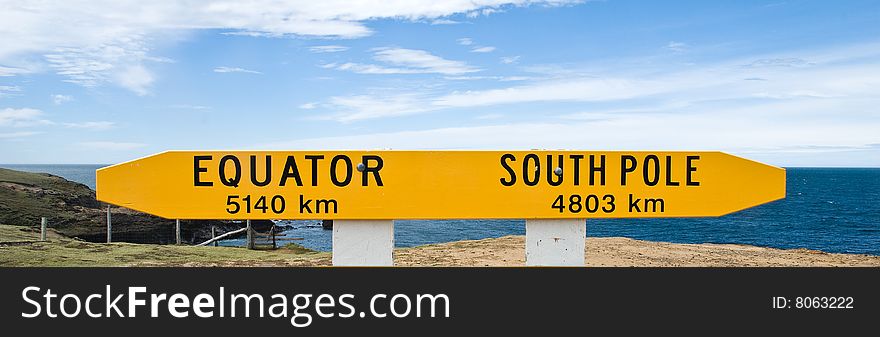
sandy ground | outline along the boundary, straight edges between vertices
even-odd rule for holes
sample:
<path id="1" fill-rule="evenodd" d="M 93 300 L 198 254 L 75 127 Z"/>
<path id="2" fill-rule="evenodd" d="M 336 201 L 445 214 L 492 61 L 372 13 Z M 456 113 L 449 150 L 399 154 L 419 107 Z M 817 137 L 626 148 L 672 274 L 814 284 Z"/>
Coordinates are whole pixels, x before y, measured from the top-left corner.
<path id="1" fill-rule="evenodd" d="M 626 267 L 707 266 L 729 267 L 742 266 L 766 267 L 773 266 L 867 266 L 880 267 L 880 256 L 848 254 L 834 254 L 804 249 L 784 250 L 743 245 L 721 244 L 680 244 L 634 240 L 626 238 L 587 238 L 585 252 L 587 266 L 609 266 Z M 401 249 L 395 251 L 394 261 L 397 266 L 523 266 L 525 261 L 524 236 L 508 236 L 500 238 L 454 242 Z"/>

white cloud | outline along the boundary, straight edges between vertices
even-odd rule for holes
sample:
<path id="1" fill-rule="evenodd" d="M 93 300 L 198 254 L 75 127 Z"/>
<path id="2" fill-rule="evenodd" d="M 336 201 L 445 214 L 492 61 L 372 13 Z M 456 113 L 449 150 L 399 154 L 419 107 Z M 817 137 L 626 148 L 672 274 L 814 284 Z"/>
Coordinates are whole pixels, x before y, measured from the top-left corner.
<path id="1" fill-rule="evenodd" d="M 464 80 L 468 81 L 477 80 L 493 80 L 505 82 L 510 81 L 523 81 L 531 79 L 530 77 L 520 76 L 445 76 L 444 79 L 449 80 Z"/>
<path id="2" fill-rule="evenodd" d="M 712 151 L 720 150 L 762 159 L 775 164 L 784 165 L 785 153 L 801 151 L 803 144 L 822 144 L 855 150 L 870 148 L 877 140 L 875 133 L 878 124 L 866 125 L 842 123 L 811 123 L 793 128 L 783 128 L 763 111 L 740 110 L 735 114 L 720 114 L 711 119 L 706 116 L 681 114 L 635 115 L 617 119 L 581 122 L 539 122 L 443 128 L 330 137 L 310 138 L 258 145 L 254 148 L 267 149 L 310 148 L 319 149 L 389 148 L 394 149 L 485 149 L 525 150 L 537 148 L 554 149 L 626 150 L 663 150 Z M 880 165 L 880 157 L 875 156 L 872 165 Z M 821 138 L 816 135 L 843 135 Z"/>
<path id="3" fill-rule="evenodd" d="M 470 38 L 460 38 L 456 40 L 458 44 L 467 46 L 473 44 L 473 40 Z"/>
<path id="4" fill-rule="evenodd" d="M 510 56 L 506 57 L 502 57 L 500 58 L 500 62 L 504 64 L 514 64 L 519 62 L 520 56 Z"/>
<path id="5" fill-rule="evenodd" d="M 422 69 L 411 69 L 405 68 L 389 67 L 371 64 L 365 64 L 348 62 L 346 63 L 333 63 L 322 65 L 323 68 L 354 72 L 361 74 L 417 74 L 426 73 L 426 71 Z"/>
<path id="6" fill-rule="evenodd" d="M 198 1 L 149 1 L 127 0 L 82 2 L 76 1 L 24 2 L 7 0 L 0 4 L 0 64 L 9 65 L 25 56 L 44 55 L 50 67 L 73 83 L 86 86 L 96 86 L 105 83 L 120 85 L 139 94 L 146 94 L 155 78 L 147 67 L 147 62 L 165 60 L 148 54 L 158 40 L 165 44 L 180 40 L 188 31 L 204 29 L 224 29 L 231 33 L 273 37 L 289 35 L 322 37 L 357 38 L 372 34 L 364 22 L 380 19 L 396 19 L 413 21 L 443 19 L 453 14 L 471 13 L 488 14 L 505 6 L 522 6 L 536 4 L 555 4 L 577 2 L 561 0 L 538 1 L 526 0 L 458 0 L 438 2 L 427 0 L 399 1 L 366 1 L 354 2 L 339 0 L 315 1 L 293 1 L 259 0 L 243 3 L 232 0 Z M 8 76 L 22 73 L 20 68 L 1 67 L 0 76 Z M 132 80 L 126 76 L 132 74 L 138 77 Z"/>
<path id="7" fill-rule="evenodd" d="M 375 51 L 374 59 L 394 65 L 417 69 L 421 69 L 427 72 L 446 74 L 461 74 L 479 71 L 479 70 L 464 63 L 464 62 L 449 60 L 433 55 L 425 51 L 421 50 L 398 48 L 380 48 Z"/>
<path id="8" fill-rule="evenodd" d="M 339 70 L 350 71 L 363 74 L 415 74 L 436 73 L 450 75 L 456 75 L 480 71 L 480 69 L 470 66 L 465 63 L 460 61 L 448 60 L 425 51 L 421 50 L 398 48 L 378 48 L 373 50 L 374 54 L 373 59 L 389 65 L 389 66 L 371 64 L 351 63 L 333 63 L 324 65 L 321 67 Z"/>
<path id="9" fill-rule="evenodd" d="M 470 107 L 517 103 L 560 101 L 579 101 L 583 102 L 592 101 L 608 101 L 634 98 L 638 96 L 652 95 L 671 90 L 670 83 L 664 83 L 658 80 L 627 78 L 575 78 L 565 80 L 545 82 L 505 88 L 479 91 L 469 91 L 453 93 L 438 97 L 433 100 L 434 105 L 449 107 Z"/>
<path id="10" fill-rule="evenodd" d="M 58 123 L 48 120 L 44 116 L 44 112 L 38 109 L 26 108 L 14 109 L 16 108 L 5 108 L 0 111 L 0 127 L 22 128 L 58 125 L 69 128 L 93 130 L 106 130 L 115 126 L 115 123 L 107 121 L 73 122 L 63 123 Z M 26 132 L 17 132 L 9 133 L 9 135 L 16 135 L 22 136 L 36 134 L 37 132 L 28 131 Z M 9 136 L 7 138 L 13 137 Z"/>
<path id="11" fill-rule="evenodd" d="M 341 97 L 332 97 L 327 104 L 335 110 L 339 112 L 328 115 L 323 115 L 317 118 L 322 119 L 333 120 L 341 122 L 350 122 L 362 120 L 389 117 L 410 115 L 424 112 L 437 108 L 422 104 L 422 100 L 417 95 L 411 94 L 403 94 L 384 97 L 377 97 L 365 95 Z"/>
<path id="12" fill-rule="evenodd" d="M 14 139 L 27 137 L 39 134 L 43 133 L 42 132 L 30 131 L 21 131 L 23 132 L 18 132 L 0 133 L 0 139 Z"/>
<path id="13" fill-rule="evenodd" d="M 478 53 L 488 53 L 497 49 L 491 46 L 482 46 L 476 45 L 475 41 L 471 38 L 460 38 L 455 41 L 459 44 L 465 46 L 471 46 L 471 52 Z"/>
<path id="14" fill-rule="evenodd" d="M 0 97 L 17 95 L 22 91 L 20 87 L 16 86 L 14 86 L 0 85 Z"/>
<path id="15" fill-rule="evenodd" d="M 488 114 L 480 115 L 476 117 L 475 118 L 475 119 L 482 120 L 488 120 L 499 119 L 504 117 L 504 115 L 499 113 L 490 113 Z"/>
<path id="16" fill-rule="evenodd" d="M 471 52 L 480 53 L 486 53 L 494 51 L 496 49 L 495 47 L 487 46 L 483 46 L 481 47 L 477 47 L 472 49 Z"/>
<path id="17" fill-rule="evenodd" d="M 687 44 L 681 42 L 671 41 L 664 47 L 668 50 L 675 52 L 682 52 L 686 50 L 688 46 Z"/>
<path id="18" fill-rule="evenodd" d="M 25 127 L 54 124 L 52 122 L 43 118 L 44 113 L 41 110 L 29 108 L 22 108 L 18 109 L 14 108 L 5 108 L 0 111 L 0 127 L 12 127 L 16 128 Z"/>
<path id="19" fill-rule="evenodd" d="M 77 143 L 83 147 L 92 150 L 122 151 L 127 151 L 145 147 L 147 146 L 147 144 L 130 142 L 101 141 L 100 141 L 95 141 L 91 142 L 83 142 Z"/>
<path id="20" fill-rule="evenodd" d="M 283 34 L 267 32 L 251 31 L 233 31 L 231 32 L 222 32 L 221 35 L 234 36 L 258 37 L 273 38 L 283 37 Z"/>
<path id="21" fill-rule="evenodd" d="M 63 123 L 64 126 L 70 128 L 91 130 L 95 131 L 106 130 L 113 128 L 116 124 L 114 122 L 106 121 L 93 121 L 89 122 L 67 123 Z"/>
<path id="22" fill-rule="evenodd" d="M 153 83 L 154 79 L 153 75 L 143 65 L 137 64 L 136 65 L 132 65 L 122 68 L 120 72 L 116 73 L 116 77 L 115 81 L 121 86 L 130 90 L 141 96 L 147 95 L 149 92 L 149 86 Z"/>
<path id="23" fill-rule="evenodd" d="M 476 18 L 482 15 L 482 16 L 486 16 L 490 15 L 494 13 L 501 12 L 502 10 L 494 8 L 487 8 L 483 9 L 473 10 L 466 13 L 466 17 L 471 18 Z M 550 1 L 545 4 L 549 5 L 556 5 L 551 1 Z M 560 1 L 560 3 L 561 3 L 565 1 Z M 567 2 L 570 3 L 572 2 Z"/>
<path id="24" fill-rule="evenodd" d="M 447 19 L 434 19 L 436 20 L 432 20 L 430 24 L 433 25 L 451 25 L 460 24 L 463 22 Z"/>
<path id="25" fill-rule="evenodd" d="M 29 71 L 19 68 L 6 67 L 0 66 L 0 77 L 5 77 L 14 76 L 20 74 L 28 73 Z"/>
<path id="26" fill-rule="evenodd" d="M 176 104 L 170 106 L 171 108 L 178 109 L 199 110 L 208 110 L 213 109 L 209 106 L 200 105 L 184 104 Z"/>
<path id="27" fill-rule="evenodd" d="M 548 71 L 551 80 L 539 80 L 524 84 L 468 91 L 379 94 L 357 96 L 359 104 L 336 106 L 339 96 L 323 104 L 338 112 L 330 119 L 348 121 L 428 113 L 445 113 L 465 121 L 495 113 L 507 104 L 517 111 L 539 109 L 541 117 L 528 119 L 527 112 L 517 116 L 523 123 L 474 127 L 460 127 L 296 140 L 271 145 L 338 148 L 357 146 L 363 148 L 433 149 L 572 148 L 635 150 L 723 150 L 782 165 L 834 164 L 837 157 L 844 161 L 840 165 L 880 165 L 880 149 L 870 144 L 880 144 L 880 117 L 876 107 L 880 105 L 880 58 L 874 57 L 880 50 L 876 48 L 838 46 L 830 50 L 800 51 L 796 57 L 790 54 L 766 55 L 702 65 L 672 65 L 662 68 L 650 67 L 643 71 L 611 63 L 607 68 L 598 68 L 592 63 L 587 72 L 568 65 L 559 65 L 567 71 Z M 759 61 L 793 59 L 808 60 L 809 66 L 777 66 L 780 62 Z M 742 66 L 756 64 L 771 66 Z"/>
<path id="28" fill-rule="evenodd" d="M 790 57 L 788 58 L 769 58 L 759 59 L 749 63 L 744 66 L 748 67 L 802 67 L 812 65 L 814 64 L 800 58 Z"/>
<path id="29" fill-rule="evenodd" d="M 314 102 L 310 102 L 299 105 L 299 107 L 300 109 L 307 110 L 315 109 L 318 105 L 318 103 Z"/>
<path id="30" fill-rule="evenodd" d="M 50 96 L 50 97 L 52 101 L 55 105 L 59 105 L 73 100 L 73 97 L 69 95 L 58 94 L 54 94 Z"/>
<path id="31" fill-rule="evenodd" d="M 323 45 L 321 46 L 314 46 L 308 47 L 308 51 L 315 53 L 330 53 L 341 52 L 345 51 L 349 49 L 349 47 L 336 45 Z"/>
<path id="32" fill-rule="evenodd" d="M 600 79 L 590 78 L 532 84 L 493 90 L 456 92 L 443 95 L 432 95 L 411 93 L 395 94 L 336 96 L 329 99 L 326 105 L 337 113 L 322 116 L 322 118 L 345 122 L 401 116 L 454 108 L 471 108 L 504 104 L 536 102 L 563 101 L 581 102 L 592 101 L 596 102 L 628 99 L 665 91 L 668 84 L 660 81 L 640 81 L 629 79 Z"/>
<path id="33" fill-rule="evenodd" d="M 148 51 L 145 40 L 142 36 L 135 35 L 121 38 L 110 43 L 79 47 L 57 47 L 53 48 L 43 55 L 48 64 L 58 74 L 67 78 L 63 81 L 87 87 L 94 87 L 107 83 L 113 83 L 134 92 L 139 95 L 145 95 L 149 93 L 149 87 L 155 79 L 143 63 L 157 60 L 161 62 L 162 58 L 154 58 L 147 55 Z"/>
<path id="34" fill-rule="evenodd" d="M 261 72 L 242 68 L 236 67 L 231 67 L 221 66 L 213 69 L 214 72 L 219 73 L 245 73 L 258 74 L 262 74 Z"/>
<path id="35" fill-rule="evenodd" d="M 590 76 L 575 72 L 554 74 L 554 79 L 516 86 L 483 90 L 456 92 L 431 98 L 431 104 L 446 107 L 472 107 L 535 102 L 615 102 L 620 105 L 634 100 L 655 99 L 662 94 L 665 99 L 698 102 L 709 102 L 722 100 L 775 99 L 835 99 L 839 100 L 880 99 L 873 87 L 880 86 L 880 62 L 870 56 L 878 52 L 867 50 L 863 53 L 855 53 L 844 59 L 838 57 L 826 62 L 809 62 L 812 66 L 797 67 L 783 66 L 741 67 L 742 64 L 789 64 L 802 62 L 762 61 L 767 60 L 788 60 L 792 57 L 760 58 L 756 61 L 733 60 L 716 64 L 688 67 L 644 74 L 616 69 L 595 72 Z M 743 78 L 761 78 L 763 81 L 744 81 Z"/>

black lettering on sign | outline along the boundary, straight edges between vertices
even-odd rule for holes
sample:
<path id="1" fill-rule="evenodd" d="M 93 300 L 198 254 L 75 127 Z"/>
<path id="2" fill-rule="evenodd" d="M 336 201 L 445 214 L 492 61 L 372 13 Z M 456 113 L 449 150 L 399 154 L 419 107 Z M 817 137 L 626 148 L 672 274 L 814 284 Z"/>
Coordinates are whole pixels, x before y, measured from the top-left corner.
<path id="1" fill-rule="evenodd" d="M 666 156 L 666 185 L 669 186 L 678 186 L 681 184 L 678 182 L 673 180 L 672 177 L 672 156 Z"/>
<path id="2" fill-rule="evenodd" d="M 553 155 L 547 155 L 547 177 L 548 183 L 552 186 L 559 186 L 563 181 L 563 175 L 556 175 L 555 170 L 557 166 L 553 165 Z M 564 171 L 563 159 L 563 155 L 558 155 L 559 167 Z M 553 179 L 557 177 L 559 179 Z"/>
<path id="3" fill-rule="evenodd" d="M 575 154 L 569 156 L 573 161 L 573 182 L 574 186 L 579 186 L 580 174 L 580 160 L 584 158 L 584 155 L 582 155 Z M 603 175 L 603 182 L 604 180 L 604 173 Z M 592 178 L 591 176 L 591 180 L 592 182 Z M 591 158 L 592 160 L 592 155 Z"/>
<path id="4" fill-rule="evenodd" d="M 637 165 L 635 156 L 630 155 L 621 155 L 621 170 L 622 168 L 621 177 L 621 186 L 626 186 L 627 174 L 631 173 L 635 171 Z"/>
<path id="5" fill-rule="evenodd" d="M 697 169 L 694 165 L 693 161 L 701 159 L 699 155 L 693 156 L 687 156 L 686 159 L 687 164 L 686 183 L 687 186 L 700 186 L 700 182 L 693 180 L 692 173 L 697 171 Z"/>
<path id="6" fill-rule="evenodd" d="M 633 194 L 629 194 L 629 212 L 632 213 L 636 213 L 641 212 L 641 210 L 639 204 L 642 200 L 638 198 L 633 199 Z"/>
<path id="7" fill-rule="evenodd" d="M 194 156 L 194 186 L 213 186 L 213 183 L 209 181 L 201 181 L 200 177 L 200 173 L 209 171 L 206 167 L 202 167 L 200 163 L 202 161 L 208 161 L 212 160 L 212 156 L 208 155 L 209 156 Z"/>
<path id="8" fill-rule="evenodd" d="M 338 202 L 334 199 L 306 199 L 303 195 L 299 195 L 299 199 L 300 211 L 301 214 L 322 214 L 320 213 L 328 214 L 332 213 L 337 215 L 338 211 Z M 315 200 L 314 206 L 316 207 L 312 208 L 311 202 Z"/>
<path id="9" fill-rule="evenodd" d="M 509 166 L 508 161 L 516 161 L 515 155 L 508 153 L 501 156 L 500 161 L 502 166 L 507 172 L 509 176 L 509 179 L 501 178 L 500 181 L 503 186 L 513 186 L 517 180 L 515 171 Z"/>
<path id="10" fill-rule="evenodd" d="M 316 213 L 322 213 L 321 208 L 322 204 L 324 207 L 322 212 L 326 214 L 330 213 L 330 205 L 333 208 L 332 213 L 338 213 L 338 205 L 336 199 L 316 199 L 315 210 Z"/>
<path id="11" fill-rule="evenodd" d="M 659 158 L 655 155 L 647 155 L 645 158 L 643 168 L 643 179 L 646 185 L 651 186 L 655 186 L 659 182 L 660 176 L 660 169 Z M 651 174 L 651 168 L 653 162 L 653 174 Z"/>
<path id="12" fill-rule="evenodd" d="M 349 157 L 344 155 L 337 155 L 332 158 L 330 166 L 330 174 L 331 180 L 334 185 L 341 187 L 347 186 L 350 182 L 352 178 L 352 163 Z M 345 168 L 345 178 L 341 181 L 337 176 L 337 166 L 340 160 L 344 162 Z"/>
<path id="13" fill-rule="evenodd" d="M 517 161 L 517 157 L 509 152 L 500 156 L 500 163 L 507 175 L 498 179 L 503 186 L 514 186 L 517 182 L 518 171 L 521 166 L 522 180 L 526 186 L 537 186 L 543 177 L 550 186 L 559 186 L 566 182 L 566 176 L 571 176 L 571 185 L 580 186 L 583 173 L 589 172 L 588 181 L 590 186 L 606 184 L 606 155 L 589 155 L 589 163 L 585 162 L 587 155 L 583 154 L 571 154 L 567 156 L 563 154 L 547 154 L 545 163 L 540 163 L 540 158 L 544 158 L 543 155 L 532 153 L 525 154 L 520 165 L 515 170 L 511 164 Z M 635 157 L 630 156 L 633 161 L 630 172 L 634 171 L 636 166 Z M 571 170 L 567 167 L 566 160 L 571 161 Z M 557 168 L 561 169 L 561 174 L 557 175 Z"/>
<path id="14" fill-rule="evenodd" d="M 523 165 L 524 181 L 526 185 L 531 186 L 536 186 L 540 178 L 540 165 L 538 156 L 535 154 L 527 154 L 524 158 Z M 528 174 L 531 167 L 529 164 L 530 161 L 534 163 L 534 169 L 532 169 L 533 174 Z M 529 179 L 531 175 L 532 179 Z"/>
<path id="15" fill-rule="evenodd" d="M 300 205 L 300 213 L 303 214 L 307 214 L 312 213 L 311 206 L 310 208 L 311 199 L 306 200 L 303 195 L 299 195 Z"/>
<path id="16" fill-rule="evenodd" d="M 589 186 L 595 186 L 594 178 L 597 171 L 600 175 L 600 185 L 605 186 L 605 155 L 600 155 L 600 164 L 597 166 L 595 163 L 595 155 L 590 155 L 589 160 L 590 158 L 590 171 Z"/>
<path id="17" fill-rule="evenodd" d="M 238 187 L 239 183 L 241 179 L 241 164 L 238 158 L 232 155 L 227 155 L 222 157 L 219 163 L 219 175 L 222 183 L 227 186 L 234 187 Z M 227 178 L 226 174 L 226 170 L 227 162 L 231 161 L 234 169 L 234 173 L 231 178 Z"/>
<path id="18" fill-rule="evenodd" d="M 264 187 L 273 184 L 283 187 L 295 184 L 300 187 L 304 186 L 304 179 L 298 165 L 296 156 L 292 155 L 278 157 L 284 160 L 283 170 L 278 179 L 277 167 L 273 167 L 273 156 L 268 154 L 262 155 L 250 155 L 246 158 L 240 158 L 233 154 L 222 155 L 218 162 L 213 162 L 214 156 L 210 155 L 193 155 L 193 185 L 197 187 L 209 187 L 214 185 L 217 180 L 224 185 L 230 187 L 239 187 L 243 179 L 250 179 L 245 182 L 256 187 Z M 312 154 L 301 157 L 311 162 L 311 175 L 304 178 L 311 178 L 310 186 L 320 186 L 319 179 L 327 179 L 336 186 L 343 187 L 349 186 L 354 177 L 354 161 L 349 155 L 341 154 L 332 156 L 328 165 L 322 165 L 321 161 L 325 159 L 325 155 L 317 154 Z M 362 186 L 372 185 L 383 186 L 383 181 L 380 172 L 384 166 L 384 160 L 379 155 L 364 155 L 361 162 L 365 165 L 357 164 L 358 170 L 362 172 Z M 217 167 L 217 173 L 214 173 L 213 167 Z"/>
<path id="19" fill-rule="evenodd" d="M 311 186 L 318 186 L 318 161 L 325 158 L 324 157 L 323 155 L 307 155 L 306 154 L 305 159 L 309 160 L 312 162 L 311 167 L 312 171 L 312 175 Z"/>
<path id="20" fill-rule="evenodd" d="M 645 212 L 658 212 L 663 213 L 665 210 L 665 204 L 663 198 L 645 198 L 644 204 L 644 208 Z M 649 208 L 650 205 L 650 210 Z M 658 208 L 659 205 L 659 210 Z"/>
<path id="21" fill-rule="evenodd" d="M 521 168 L 522 182 L 528 186 L 538 186 L 542 178 L 546 177 L 546 182 L 551 186 L 559 186 L 566 182 L 565 175 L 570 175 L 572 186 L 579 186 L 584 173 L 588 174 L 586 183 L 590 186 L 606 186 L 606 154 L 589 154 L 589 162 L 586 154 L 571 154 L 567 156 L 560 154 L 546 154 L 546 162 L 542 163 L 539 159 L 544 158 L 544 154 L 528 153 L 522 157 L 521 163 L 517 163 L 518 157 L 511 153 L 505 153 L 500 156 L 499 162 L 504 172 L 498 180 L 504 186 L 513 186 L 517 184 Z M 695 179 L 696 161 L 700 159 L 699 155 L 686 156 L 685 165 L 681 163 L 673 163 L 673 155 L 665 155 L 663 161 L 658 154 L 640 153 L 638 154 L 620 154 L 620 186 L 632 185 L 631 177 L 637 179 L 636 183 L 648 186 L 657 186 L 662 183 L 666 186 L 681 186 L 683 179 L 686 186 L 700 186 L 700 182 Z M 572 162 L 571 171 L 566 165 L 565 160 Z M 556 168 L 561 169 L 565 174 L 556 174 Z"/>
<path id="22" fill-rule="evenodd" d="M 257 159 L 255 155 L 250 155 L 250 174 L 251 182 L 256 186 L 264 186 L 268 185 L 271 181 L 271 156 L 265 156 L 265 176 L 262 182 L 257 179 Z"/>
<path id="23" fill-rule="evenodd" d="M 297 186 L 303 186 L 302 180 L 297 166 L 296 161 L 294 156 L 288 156 L 285 165 L 284 171 L 280 181 L 279 186 L 285 186 L 288 178 L 294 178 Z"/>
<path id="24" fill-rule="evenodd" d="M 629 194 L 629 213 L 661 213 L 665 212 L 665 203 L 664 199 L 660 198 L 636 198 L 633 194 Z"/>
<path id="25" fill-rule="evenodd" d="M 363 155 L 362 158 L 362 162 L 364 165 L 364 169 L 362 173 L 362 186 L 368 186 L 369 178 L 368 174 L 372 174 L 377 186 L 384 186 L 379 171 L 383 168 L 384 164 L 383 160 L 380 156 L 374 155 Z M 376 166 L 371 166 L 369 162 L 376 162 Z"/>

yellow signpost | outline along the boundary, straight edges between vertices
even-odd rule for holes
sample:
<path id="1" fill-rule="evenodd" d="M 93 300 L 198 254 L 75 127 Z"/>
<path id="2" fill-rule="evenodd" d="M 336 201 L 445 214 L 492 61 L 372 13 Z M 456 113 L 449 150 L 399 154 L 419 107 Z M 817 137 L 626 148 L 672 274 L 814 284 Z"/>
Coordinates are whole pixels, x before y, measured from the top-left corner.
<path id="1" fill-rule="evenodd" d="M 357 220 L 397 219 L 567 219 L 719 216 L 785 197 L 785 170 L 719 152 L 613 152 L 536 150 L 532 151 L 170 151 L 97 170 L 97 198 L 101 201 L 173 219 L 334 219 Z"/>

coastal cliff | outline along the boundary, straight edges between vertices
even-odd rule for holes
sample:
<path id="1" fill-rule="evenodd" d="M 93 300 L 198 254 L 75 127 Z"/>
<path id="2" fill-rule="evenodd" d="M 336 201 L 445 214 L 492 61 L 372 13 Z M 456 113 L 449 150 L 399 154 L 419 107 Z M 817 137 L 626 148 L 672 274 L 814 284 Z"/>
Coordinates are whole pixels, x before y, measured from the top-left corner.
<path id="1" fill-rule="evenodd" d="M 46 217 L 50 228 L 66 236 L 94 242 L 104 242 L 106 238 L 106 209 L 107 205 L 96 200 L 94 191 L 85 185 L 67 180 L 61 177 L 45 173 L 32 173 L 0 168 L 0 224 L 39 227 L 41 217 Z M 112 220 L 112 237 L 114 241 L 138 243 L 154 243 L 161 244 L 174 242 L 175 223 L 174 219 L 166 219 L 124 208 L 111 206 Z M 211 238 L 211 226 L 217 226 L 218 234 L 244 227 L 243 221 L 219 220 L 184 220 L 181 224 L 181 238 L 186 243 L 197 243 Z M 258 231 L 266 231 L 274 224 L 270 220 L 254 220 L 251 225 Z"/>

